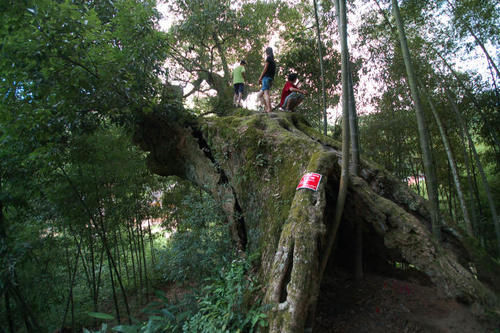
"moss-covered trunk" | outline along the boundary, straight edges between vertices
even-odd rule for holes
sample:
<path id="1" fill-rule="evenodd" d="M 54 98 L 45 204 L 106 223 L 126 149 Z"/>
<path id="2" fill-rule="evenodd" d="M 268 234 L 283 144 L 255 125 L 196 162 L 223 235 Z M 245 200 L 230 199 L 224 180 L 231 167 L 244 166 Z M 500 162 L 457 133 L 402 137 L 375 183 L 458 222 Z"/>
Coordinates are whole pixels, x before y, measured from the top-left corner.
<path id="1" fill-rule="evenodd" d="M 324 254 L 325 237 L 333 219 L 340 175 L 340 160 L 339 143 L 316 132 L 298 114 L 280 113 L 264 114 L 247 112 L 238 115 L 200 119 L 182 124 L 155 113 L 145 115 L 138 128 L 136 139 L 143 149 L 150 151 L 149 168 L 160 175 L 177 175 L 194 182 L 220 200 L 230 223 L 233 237 L 240 248 L 248 252 L 260 251 L 261 257 L 259 275 L 265 288 L 263 297 L 266 303 L 271 305 L 269 331 L 274 332 L 301 332 L 312 327 L 315 306 L 320 288 L 319 264 Z M 495 304 L 498 288 L 493 279 L 499 272 L 499 266 L 475 248 L 473 242 L 452 226 L 443 227 L 444 241 L 442 247 L 432 241 L 429 210 L 423 200 L 377 166 L 361 161 L 359 177 L 353 177 L 349 189 L 342 224 L 362 222 L 368 252 L 382 262 L 397 261 L 410 263 L 428 276 L 444 295 L 472 303 L 487 305 Z M 301 176 L 307 172 L 317 172 L 323 176 L 318 191 L 296 188 Z M 468 268 L 471 262 L 475 263 L 479 279 L 475 278 Z"/>

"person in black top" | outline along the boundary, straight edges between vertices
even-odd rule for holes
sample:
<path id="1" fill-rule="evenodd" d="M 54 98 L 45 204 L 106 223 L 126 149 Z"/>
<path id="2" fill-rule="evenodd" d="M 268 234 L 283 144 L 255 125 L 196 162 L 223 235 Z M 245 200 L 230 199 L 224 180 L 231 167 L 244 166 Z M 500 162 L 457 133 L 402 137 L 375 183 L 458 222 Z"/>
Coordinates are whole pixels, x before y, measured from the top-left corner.
<path id="1" fill-rule="evenodd" d="M 265 107 L 265 112 L 271 112 L 271 105 L 269 91 L 272 86 L 276 70 L 276 64 L 274 58 L 273 49 L 270 47 L 266 47 L 266 60 L 264 68 L 259 78 L 259 84 L 262 84 L 262 87 L 258 94 L 258 98 Z"/>

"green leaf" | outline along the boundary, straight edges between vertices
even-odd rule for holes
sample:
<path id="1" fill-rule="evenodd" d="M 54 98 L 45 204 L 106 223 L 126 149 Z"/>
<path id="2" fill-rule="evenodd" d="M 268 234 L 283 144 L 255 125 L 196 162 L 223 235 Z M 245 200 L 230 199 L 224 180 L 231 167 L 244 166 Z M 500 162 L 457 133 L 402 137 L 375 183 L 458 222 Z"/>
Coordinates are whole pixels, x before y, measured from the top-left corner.
<path id="1" fill-rule="evenodd" d="M 155 295 L 163 301 L 167 303 L 168 303 L 169 300 L 168 299 L 165 295 L 164 292 L 163 292 L 159 290 L 155 290 L 154 293 Z"/>
<path id="2" fill-rule="evenodd" d="M 161 310 L 161 313 L 164 314 L 165 317 L 171 319 L 171 320 L 175 320 L 175 316 L 167 309 L 165 308 Z"/>
<path id="3" fill-rule="evenodd" d="M 153 321 L 157 320 L 159 321 L 164 319 L 163 317 L 154 315 L 152 316 L 150 316 L 149 319 Z"/>
<path id="4" fill-rule="evenodd" d="M 182 322 L 188 318 L 189 316 L 190 318 L 191 313 L 188 311 L 184 311 L 186 312 L 182 312 L 176 316 L 177 323 L 178 322 Z"/>
<path id="5" fill-rule="evenodd" d="M 139 328 L 135 326 L 120 325 L 112 328 L 112 331 L 124 333 L 135 333 L 139 332 Z"/>
<path id="6" fill-rule="evenodd" d="M 114 318 L 114 316 L 105 313 L 95 312 L 88 312 L 88 315 L 91 317 L 104 320 L 113 320 Z"/>

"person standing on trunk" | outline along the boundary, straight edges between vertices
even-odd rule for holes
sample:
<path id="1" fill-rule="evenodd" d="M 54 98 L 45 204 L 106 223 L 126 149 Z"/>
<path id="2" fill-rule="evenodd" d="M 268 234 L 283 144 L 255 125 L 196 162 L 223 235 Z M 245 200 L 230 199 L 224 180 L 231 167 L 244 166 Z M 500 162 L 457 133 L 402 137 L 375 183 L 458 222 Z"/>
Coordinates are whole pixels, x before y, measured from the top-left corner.
<path id="1" fill-rule="evenodd" d="M 276 64 L 274 58 L 273 50 L 271 47 L 267 47 L 265 53 L 266 51 L 266 58 L 264 68 L 259 78 L 259 84 L 263 84 L 261 90 L 258 94 L 258 98 L 265 107 L 265 112 L 269 113 L 271 112 L 270 89 L 272 86 L 276 70 Z"/>
<path id="2" fill-rule="evenodd" d="M 233 72 L 233 76 L 234 94 L 233 103 L 235 107 L 241 107 L 242 105 L 241 103 L 244 90 L 245 74 L 245 67 L 246 63 L 245 60 L 241 60 L 240 65 L 235 68 Z"/>

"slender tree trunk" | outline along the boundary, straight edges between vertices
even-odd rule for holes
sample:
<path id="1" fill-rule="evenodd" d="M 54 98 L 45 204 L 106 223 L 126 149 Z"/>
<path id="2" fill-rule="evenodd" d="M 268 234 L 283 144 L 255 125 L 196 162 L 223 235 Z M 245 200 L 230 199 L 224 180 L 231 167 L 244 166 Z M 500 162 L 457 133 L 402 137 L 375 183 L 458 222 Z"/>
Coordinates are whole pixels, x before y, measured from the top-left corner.
<path id="1" fill-rule="evenodd" d="M 25 323 L 27 330 L 34 333 L 41 332 L 42 330 L 34 313 L 30 305 L 26 301 L 18 285 L 15 285 L 9 280 L 6 287 L 13 291 L 13 296 L 15 297 L 16 303 L 21 305 L 22 309 L 22 313 Z"/>
<path id="2" fill-rule="evenodd" d="M 473 93 L 465 84 L 445 58 L 436 49 L 431 46 L 429 46 L 434 53 L 442 60 L 445 65 L 450 71 L 453 76 L 454 76 L 458 83 L 465 91 L 470 98 L 476 108 L 477 113 L 478 112 L 492 139 L 495 144 L 494 147 L 497 154 L 500 148 L 500 140 L 497 134 L 497 130 L 493 128 L 488 120 L 484 114 L 480 105 Z M 498 111 L 498 105 L 497 108 Z"/>
<path id="3" fill-rule="evenodd" d="M 482 111 L 480 106 L 475 97 L 472 91 L 464 84 L 462 80 L 441 53 L 435 48 L 432 45 L 428 44 L 428 47 L 442 60 L 445 65 L 456 79 L 459 84 L 467 93 L 471 99 L 475 106 L 482 119 L 484 124 L 488 130 L 495 144 L 494 148 L 498 156 L 498 151 L 500 148 L 500 141 L 498 137 L 497 132 L 491 125 L 487 119 Z M 392 31 L 394 29 L 388 18 L 378 2 L 378 0 L 374 0 L 376 4 L 379 9 L 379 12 L 383 15 L 385 20 Z"/>
<path id="4" fill-rule="evenodd" d="M 114 269 L 119 286 L 121 291 L 125 306 L 128 318 L 129 325 L 132 323 L 130 310 L 126 293 L 118 267 L 113 257 L 109 243 L 105 226 L 105 216 L 103 212 L 103 207 L 98 207 L 99 216 L 98 223 L 100 223 L 99 227 L 96 224 L 96 229 L 100 237 L 105 251 L 108 259 L 108 266 L 111 265 L 110 269 Z M 110 275 L 112 284 L 114 283 L 113 278 L 112 271 L 110 270 Z M 96 189 L 96 197 L 100 197 L 98 189 Z"/>
<path id="5" fill-rule="evenodd" d="M 136 255 L 138 272 L 139 274 L 139 298 L 142 298 L 142 291 L 144 286 L 143 271 L 143 265 L 142 260 L 140 243 L 139 238 L 141 236 L 134 234 L 137 233 L 138 235 L 138 225 L 137 227 L 138 220 L 137 222 L 138 217 L 136 217 L 135 225 L 133 229 L 132 228 L 133 234 L 134 244 Z"/>
<path id="6" fill-rule="evenodd" d="M 330 231 L 327 237 L 327 243 L 325 253 L 320 266 L 320 277 L 322 277 L 327 265 L 341 220 L 346 197 L 349 180 L 349 150 L 350 146 L 349 119 L 349 56 L 347 40 L 347 27 L 346 4 L 345 0 L 336 0 L 334 1 L 337 14 L 337 18 L 339 29 L 341 49 L 342 88 L 342 108 L 343 112 L 342 127 L 342 168 L 338 196 L 336 206 L 334 222 Z"/>
<path id="7" fill-rule="evenodd" d="M 493 70 L 493 69 L 490 63 L 488 63 L 488 68 L 491 76 L 494 89 L 496 98 L 496 108 L 498 109 L 500 106 L 500 92 L 498 88 Z"/>
<path id="8" fill-rule="evenodd" d="M 464 134 L 463 129 L 459 129 L 459 133 L 458 137 L 460 138 L 462 148 L 464 157 L 464 161 L 467 174 L 468 194 L 469 208 L 471 213 L 473 229 L 474 229 L 474 235 L 480 238 L 479 222 L 477 215 L 476 202 L 474 196 L 475 191 L 475 187 L 473 181 L 471 166 L 469 155 L 467 151 L 467 145 L 464 139 Z M 457 120 L 459 124 L 461 123 L 457 115 Z"/>
<path id="9" fill-rule="evenodd" d="M 486 175 L 482 166 L 482 164 L 475 148 L 475 146 L 472 140 L 459 111 L 458 108 L 452 99 L 449 93 L 447 93 L 448 100 L 451 104 L 453 109 L 457 116 L 460 120 L 460 124 L 463 130 L 466 135 L 480 174 L 483 184 L 488 200 L 492 217 L 492 220 L 496 234 L 497 239 L 498 253 L 500 256 L 500 223 L 493 198 Z"/>
<path id="10" fill-rule="evenodd" d="M 121 276 L 122 276 L 123 269 L 122 264 L 122 257 L 120 252 L 120 248 L 118 240 L 118 234 L 117 236 L 118 230 L 115 229 L 113 232 L 113 236 L 115 244 L 114 245 L 114 249 L 116 261 L 120 277 Z"/>
<path id="11" fill-rule="evenodd" d="M 420 188 L 418 178 L 418 168 L 417 164 L 414 160 L 414 158 L 410 158 L 409 163 L 410 163 L 411 171 L 412 174 L 414 178 L 415 184 L 417 191 L 417 193 L 420 197 Z"/>
<path id="12" fill-rule="evenodd" d="M 482 50 L 485 55 L 487 59 L 489 64 L 492 66 L 496 73 L 497 77 L 500 77 L 500 73 L 498 68 L 494 61 L 486 49 L 484 45 L 468 24 L 466 24 L 466 26 L 468 30 Z"/>
<path id="13" fill-rule="evenodd" d="M 80 244 L 77 244 L 78 250 L 76 255 L 75 262 L 73 266 L 73 270 L 71 270 L 71 265 L 69 261 L 69 252 L 70 251 L 66 250 L 68 261 L 69 285 L 68 298 L 63 316 L 61 326 L 61 330 L 65 327 L 66 318 L 69 307 L 73 302 L 73 288 L 78 267 L 78 263 L 80 256 L 79 252 Z M 72 312 L 72 326 L 74 329 L 74 324 L 73 311 Z"/>
<path id="14" fill-rule="evenodd" d="M 128 261 L 128 257 L 124 242 L 123 240 L 121 228 L 118 233 L 119 239 L 119 246 L 121 246 L 122 253 L 124 257 L 124 263 L 127 280 L 128 283 L 130 280 L 130 275 Z"/>
<path id="15" fill-rule="evenodd" d="M 224 75 L 224 84 L 226 85 L 230 82 L 231 74 L 229 70 L 228 64 L 225 53 L 223 47 L 220 43 L 220 41 L 218 36 L 214 31 L 213 35 L 214 41 L 222 63 Z"/>
<path id="16" fill-rule="evenodd" d="M 96 294 L 96 300 L 100 299 L 99 298 L 100 290 L 102 279 L 102 273 L 104 265 L 104 250 L 102 247 L 100 252 L 99 259 L 99 268 L 97 277 Z"/>
<path id="17" fill-rule="evenodd" d="M 6 317 L 6 321 L 8 324 L 8 328 L 10 333 L 14 333 L 16 332 L 11 308 L 9 291 L 7 289 L 4 293 L 4 299 L 6 312 L 5 313 Z"/>
<path id="18" fill-rule="evenodd" d="M 320 28 L 320 24 L 318 16 L 317 1 L 313 0 L 316 27 L 317 33 L 318 47 L 318 51 L 320 67 L 321 76 L 322 94 L 323 117 L 324 121 L 323 122 L 323 129 L 324 135 L 327 135 L 327 119 L 326 102 L 326 98 L 325 79 L 323 62 L 322 49 L 321 35 Z"/>
<path id="19" fill-rule="evenodd" d="M 416 78 L 409 51 L 397 0 L 392 0 L 393 10 L 394 16 L 396 21 L 405 65 L 408 76 L 408 80 L 416 112 L 420 143 L 423 156 L 427 190 L 430 203 L 432 230 L 434 237 L 441 242 L 441 224 L 439 212 L 439 201 L 437 187 L 437 181 L 435 167 L 433 163 L 428 131 L 426 126 L 423 108 L 421 107 Z"/>
<path id="20" fill-rule="evenodd" d="M 467 87 L 465 85 L 462 80 L 441 53 L 432 46 L 428 44 L 428 47 L 442 60 L 445 65 L 450 71 L 460 85 L 468 94 L 475 106 L 477 111 L 480 115 L 482 119 L 484 124 L 488 130 L 495 144 L 494 147 L 498 160 L 500 145 L 500 141 L 498 137 L 497 132 L 491 125 L 489 121 L 487 120 L 481 107 L 477 101 L 472 91 Z M 392 32 L 394 29 L 391 23 L 377 0 L 374 0 L 380 12 L 389 26 Z M 498 106 L 495 107 L 498 109 Z"/>
<path id="21" fill-rule="evenodd" d="M 115 309 L 116 318 L 118 323 L 121 323 L 120 313 L 117 299 L 116 292 L 115 284 L 113 276 L 113 268 L 111 262 L 111 254 L 107 252 L 107 258 L 108 264 L 109 274 L 112 290 L 112 296 Z"/>
<path id="22" fill-rule="evenodd" d="M 15 328 L 11 308 L 9 289 L 4 285 L 5 290 L 4 291 L 4 299 L 6 312 L 5 313 L 10 333 L 15 333 Z M 7 244 L 7 233 L 5 225 L 4 217 L 3 212 L 3 202 L 0 198 L 0 242 L 3 244 Z M 1 257 L 7 258 L 7 247 L 3 245 L 0 249 L 0 253 Z M 0 194 L 2 190 L 2 178 L 0 173 Z"/>
<path id="23" fill-rule="evenodd" d="M 359 134 L 359 130 L 357 112 L 355 100 L 353 84 L 351 66 L 348 62 L 348 82 L 349 104 L 348 108 L 349 116 L 349 122 L 351 146 L 351 158 L 350 169 L 353 174 L 357 176 L 359 172 L 360 157 Z"/>
<path id="24" fill-rule="evenodd" d="M 130 250 L 130 254 L 132 263 L 133 279 L 134 283 L 134 289 L 137 295 L 138 288 L 137 281 L 137 274 L 134 255 L 135 250 L 134 249 L 132 236 L 133 238 L 133 236 L 130 229 L 131 229 L 130 223 L 127 223 L 128 241 Z"/>
<path id="25" fill-rule="evenodd" d="M 148 231 L 150 247 L 151 254 L 150 252 L 152 266 L 154 267 L 155 265 L 154 246 L 153 241 L 153 235 L 152 235 L 150 219 L 148 219 Z"/>
<path id="26" fill-rule="evenodd" d="M 145 277 L 143 273 L 144 272 L 143 268 L 143 264 L 141 250 L 139 237 L 140 237 L 138 230 L 137 221 L 136 219 L 133 231 L 134 235 L 134 244 L 136 256 L 136 260 L 139 276 L 139 289 L 138 287 L 139 295 L 138 299 L 141 303 L 142 301 L 143 292 L 144 286 L 144 281 Z"/>
<path id="27" fill-rule="evenodd" d="M 500 73 L 498 68 L 496 65 L 480 39 L 474 32 L 469 24 L 461 18 L 458 18 L 461 22 L 466 28 L 474 39 L 477 44 L 481 49 L 485 55 L 488 61 L 493 67 L 498 77 L 500 77 Z M 452 10 L 456 10 L 456 7 L 448 0 L 448 3 L 452 9 Z"/>
<path id="28" fill-rule="evenodd" d="M 73 276 L 69 275 L 70 279 L 71 279 L 69 296 L 71 311 L 71 327 L 73 331 L 75 328 L 74 306 L 74 298 L 73 287 L 75 279 L 78 266 L 78 258 L 80 258 L 80 249 L 78 248 L 76 255 L 76 261 L 74 267 L 75 265 Z M 65 321 L 64 319 L 63 324 L 63 326 Z"/>
<path id="29" fill-rule="evenodd" d="M 351 146 L 351 153 L 350 170 L 353 175 L 358 176 L 359 174 L 360 155 L 359 138 L 359 131 L 357 114 L 352 77 L 351 65 L 348 61 L 348 78 L 349 100 L 349 105 L 348 109 L 349 115 L 349 122 Z M 363 277 L 363 240 L 362 225 L 360 221 L 354 221 L 355 225 L 355 231 L 356 237 L 355 252 L 354 273 L 356 281 L 361 281 Z"/>
<path id="30" fill-rule="evenodd" d="M 314 291 L 311 297 L 311 301 L 307 308 L 306 320 L 304 324 L 307 331 L 313 331 L 314 321 L 319 291 L 320 283 L 326 269 L 328 261 L 334 247 L 337 233 L 341 220 L 346 199 L 349 180 L 349 84 L 348 69 L 349 55 L 347 45 L 347 38 L 346 5 L 345 0 L 334 0 L 335 5 L 339 30 L 341 47 L 342 71 L 342 108 L 343 112 L 342 127 L 342 162 L 340 180 L 334 219 L 331 225 L 327 226 L 324 249 L 317 264 L 318 276 L 314 278 L 311 283 L 311 287 Z M 302 326 L 297 320 L 298 318 L 286 322 L 284 328 L 286 332 L 298 332 L 298 328 Z"/>
<path id="31" fill-rule="evenodd" d="M 119 272 L 116 264 L 113 258 L 111 251 L 109 247 L 109 243 L 106 236 L 106 232 L 103 219 L 102 212 L 101 215 L 101 226 L 100 224 L 101 232 L 101 239 L 108 258 L 108 264 L 111 264 L 110 269 L 114 269 L 116 274 L 116 278 L 119 284 L 120 290 L 121 290 L 128 318 L 129 324 L 131 324 L 131 315 L 127 297 L 125 289 Z"/>
<path id="32" fill-rule="evenodd" d="M 476 168 L 474 161 L 474 156 L 473 151 L 474 147 L 471 138 L 469 141 L 469 136 L 468 126 L 461 115 L 457 105 L 454 101 L 450 91 L 445 86 L 444 90 L 448 100 L 454 111 L 459 127 L 459 136 L 462 142 L 464 154 L 464 159 L 467 167 L 470 192 L 470 196 L 471 204 L 476 214 L 476 221 L 477 235 L 481 240 L 484 248 L 484 239 L 482 222 L 483 212 L 479 192 Z"/>
<path id="33" fill-rule="evenodd" d="M 448 177 L 448 191 L 447 189 L 446 194 L 448 205 L 448 209 L 450 217 L 454 220 L 453 208 L 453 204 L 452 199 L 453 201 L 452 188 L 452 178 L 451 167 L 449 161 L 448 162 L 448 173 L 447 171 Z"/>
<path id="34" fill-rule="evenodd" d="M 450 190 L 452 197 L 453 201 L 453 211 L 455 212 L 455 216 L 457 215 L 456 212 L 458 212 L 460 210 L 459 205 L 460 207 L 460 203 L 458 199 L 458 196 L 451 186 L 451 178 L 450 180 Z M 472 229 L 473 231 L 473 226 L 471 221 Z M 472 233 L 471 236 L 474 236 L 474 233 Z M 452 176 L 450 173 L 450 177 L 452 177 Z"/>
<path id="35" fill-rule="evenodd" d="M 148 297 L 149 285 L 147 269 L 147 263 L 145 251 L 144 240 L 144 231 L 142 227 L 142 221 L 139 226 L 140 228 L 139 232 L 140 234 L 140 243 L 142 251 L 143 264 L 144 270 L 144 278 L 145 284 L 146 290 L 145 288 L 146 299 L 147 301 Z"/>
<path id="36" fill-rule="evenodd" d="M 321 133 L 323 130 L 323 120 L 322 122 L 323 117 L 323 113 L 322 109 L 319 109 L 318 112 L 318 131 Z M 317 105 L 322 105 L 321 98 L 320 96 L 317 96 Z"/>
<path id="37" fill-rule="evenodd" d="M 426 96 L 440 133 L 441 137 L 447 156 L 453 179 L 458 197 L 466 228 L 468 234 L 473 236 L 473 229 L 471 221 L 469 215 L 464 195 L 462 190 L 456 165 L 454 157 L 449 143 L 448 138 L 443 125 L 432 100 L 428 92 L 423 92 Z M 419 84 L 423 87 L 421 83 Z"/>
<path id="38" fill-rule="evenodd" d="M 99 208 L 99 221 L 97 221 L 89 208 L 86 203 L 83 197 L 63 168 L 59 166 L 59 168 L 69 183 L 71 187 L 79 199 L 79 201 L 86 212 L 91 222 L 91 226 L 93 226 L 97 232 L 100 237 L 105 251 L 108 259 L 108 264 L 111 264 L 110 268 L 114 269 L 117 275 L 117 279 L 119 283 L 122 293 L 128 317 L 129 322 L 131 325 L 131 317 L 130 310 L 125 291 L 122 281 L 120 277 L 119 272 L 114 261 L 107 242 L 106 231 L 104 223 L 104 216 L 102 211 L 102 207 Z M 99 192 L 96 187 L 96 197 L 100 198 Z M 112 276 L 112 271 L 110 270 L 111 278 Z"/>
<path id="39" fill-rule="evenodd" d="M 481 201 L 479 191 L 477 175 L 477 169 L 474 162 L 475 161 L 473 151 L 473 147 L 471 147 L 470 142 L 472 141 L 467 140 L 468 153 L 469 159 L 471 162 L 472 177 L 473 179 L 474 191 L 473 191 L 478 208 L 480 219 L 484 216 L 483 207 L 481 204 Z M 466 138 L 468 134 L 469 136 L 468 128 L 464 121 L 463 125 L 462 125 L 465 131 L 463 134 Z M 459 120 L 459 125 L 460 123 L 461 119 L 462 121 L 461 115 L 456 115 Z"/>
<path id="40" fill-rule="evenodd" d="M 80 246 L 79 253 L 82 263 L 83 270 L 85 277 L 88 290 L 92 290 L 92 283 L 90 275 L 90 270 L 86 261 L 86 255 L 87 255 L 82 248 Z M 79 236 L 80 234 L 81 244 L 83 244 L 83 236 L 84 232 L 80 230 Z M 78 241 L 74 233 L 71 231 L 73 235 L 73 239 L 75 243 Z M 91 297 L 92 299 L 92 295 L 90 295 Z"/>
<path id="41" fill-rule="evenodd" d="M 96 271 L 95 258 L 93 237 L 90 225 L 87 229 L 88 231 L 89 245 L 91 261 L 91 269 L 92 283 L 92 287 L 91 291 L 94 307 L 94 312 L 98 312 L 97 286 Z"/>
<path id="42" fill-rule="evenodd" d="M 13 296 L 16 304 L 20 305 L 22 310 L 21 312 L 28 332 L 40 332 L 41 330 L 36 317 L 30 306 L 22 294 L 19 283 L 16 283 L 17 277 L 15 267 L 7 276 L 3 282 L 4 294 L 4 299 L 6 307 L 6 315 L 9 328 L 13 333 L 15 328 L 10 304 L 10 296 Z M 0 242 L 6 245 L 7 243 L 7 232 L 3 212 L 3 203 L 0 199 Z M 6 249 L 2 246 L 0 249 L 0 255 L 7 256 Z M 2 189 L 2 178 L 0 173 L 0 194 Z"/>

